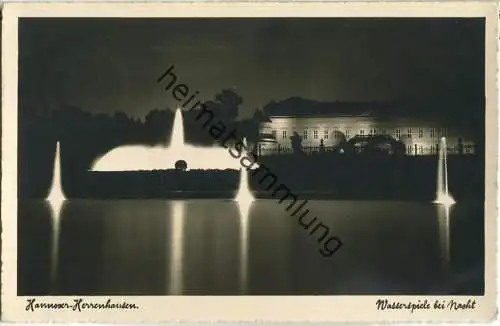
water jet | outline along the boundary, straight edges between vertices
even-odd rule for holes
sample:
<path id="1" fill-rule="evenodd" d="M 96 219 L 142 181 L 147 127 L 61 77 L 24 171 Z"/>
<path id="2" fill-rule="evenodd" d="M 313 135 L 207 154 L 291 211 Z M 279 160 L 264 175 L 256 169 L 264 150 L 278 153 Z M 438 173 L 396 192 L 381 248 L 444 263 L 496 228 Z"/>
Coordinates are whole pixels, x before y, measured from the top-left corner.
<path id="1" fill-rule="evenodd" d="M 143 170 L 148 171 L 170 169 L 175 166 L 176 162 L 181 159 L 189 163 L 189 169 L 232 169 L 239 170 L 240 165 L 239 161 L 235 159 L 228 153 L 226 148 L 220 147 L 203 147 L 190 145 L 185 142 L 185 132 L 181 107 L 176 109 L 170 141 L 168 144 L 162 144 L 154 146 L 140 145 L 131 145 L 121 146 L 113 149 L 97 159 L 92 166 L 91 171 L 136 171 Z"/>
<path id="2" fill-rule="evenodd" d="M 447 153 L 446 138 L 442 137 L 440 141 L 439 149 L 438 164 L 437 183 L 436 198 L 433 203 L 447 206 L 448 207 L 455 204 L 455 201 L 448 191 L 448 182 L 447 159 Z"/>
<path id="3" fill-rule="evenodd" d="M 57 141 L 53 168 L 52 181 L 49 193 L 46 199 L 49 202 L 55 216 L 59 216 L 60 210 L 66 198 L 64 192 L 62 185 L 61 171 L 60 166 L 60 143 L 61 142 Z"/>

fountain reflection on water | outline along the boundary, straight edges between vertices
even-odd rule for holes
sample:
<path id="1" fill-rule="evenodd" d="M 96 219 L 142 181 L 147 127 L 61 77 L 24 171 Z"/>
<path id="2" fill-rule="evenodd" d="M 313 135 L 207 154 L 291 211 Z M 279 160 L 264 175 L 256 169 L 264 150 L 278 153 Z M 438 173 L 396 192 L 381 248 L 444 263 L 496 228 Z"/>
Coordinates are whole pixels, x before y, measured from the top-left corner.
<path id="1" fill-rule="evenodd" d="M 51 210 L 52 226 L 51 260 L 51 270 L 50 274 L 51 284 L 51 288 L 55 290 L 56 286 L 58 264 L 59 252 L 60 222 L 60 213 L 64 204 L 66 199 L 62 185 L 60 162 L 60 143 L 57 141 L 54 161 L 52 179 L 50 190 L 46 200 L 49 204 Z"/>
<path id="2" fill-rule="evenodd" d="M 452 209 L 453 208 L 445 205 L 441 205 L 437 207 L 437 215 L 439 228 L 441 255 L 441 259 L 445 267 L 449 265 L 451 255 L 450 248 L 450 214 Z"/>
<path id="3" fill-rule="evenodd" d="M 171 210 L 170 219 L 171 223 L 170 228 L 170 242 L 168 245 L 170 249 L 169 256 L 169 286 L 168 293 L 174 295 L 178 295 L 182 294 L 183 286 L 183 266 L 184 254 L 183 250 L 184 226 L 185 219 L 184 212 L 184 203 L 181 201 L 173 201 L 171 204 Z"/>
<path id="4" fill-rule="evenodd" d="M 49 202 L 55 216 L 59 216 L 61 208 L 63 205 L 66 198 L 64 194 L 64 189 L 63 191 L 61 180 L 60 157 L 60 144 L 58 141 L 56 144 L 56 150 L 54 160 L 52 179 L 51 187 L 50 188 L 49 193 L 46 199 Z"/>
<path id="5" fill-rule="evenodd" d="M 449 194 L 448 187 L 448 181 L 447 158 L 447 151 L 446 138 L 442 137 L 440 141 L 438 163 L 437 188 L 436 194 L 436 198 L 434 203 L 443 205 L 449 207 L 455 203 L 453 197 Z"/>
<path id="6" fill-rule="evenodd" d="M 437 184 L 435 204 L 439 204 L 437 214 L 439 229 L 439 234 L 441 253 L 442 270 L 445 278 L 450 272 L 450 261 L 451 257 L 450 246 L 450 212 L 455 201 L 449 192 L 448 187 L 447 153 L 446 137 L 442 137 L 440 141 L 438 163 Z"/>
<path id="7" fill-rule="evenodd" d="M 249 171 L 245 168 L 241 166 L 240 171 L 240 177 L 239 188 L 235 197 L 235 200 L 238 204 L 240 215 L 240 277 L 240 293 L 246 293 L 248 282 L 247 278 L 248 270 L 248 252 L 249 230 L 249 214 L 254 197 L 250 188 L 248 175 Z M 243 139 L 244 148 L 247 148 L 247 144 L 246 139 Z"/>

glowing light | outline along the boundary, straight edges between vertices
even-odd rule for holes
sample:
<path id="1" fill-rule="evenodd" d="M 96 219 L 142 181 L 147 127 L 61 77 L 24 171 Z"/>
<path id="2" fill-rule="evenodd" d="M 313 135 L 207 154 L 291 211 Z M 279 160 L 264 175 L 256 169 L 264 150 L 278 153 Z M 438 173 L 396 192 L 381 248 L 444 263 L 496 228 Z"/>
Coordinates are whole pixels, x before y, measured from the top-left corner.
<path id="1" fill-rule="evenodd" d="M 240 172 L 240 178 L 239 187 L 235 199 L 238 204 L 240 215 L 240 271 L 240 292 L 245 293 L 247 289 L 248 267 L 248 252 L 249 230 L 248 226 L 249 222 L 249 214 L 252 203 L 255 199 L 250 188 L 248 181 L 248 175 L 249 171 L 245 168 L 241 167 Z M 246 139 L 243 139 L 244 148 L 247 148 L 247 144 Z"/>
<path id="2" fill-rule="evenodd" d="M 240 258 L 239 265 L 239 271 L 240 289 L 241 293 L 247 293 L 248 277 L 248 260 L 249 234 L 249 218 L 248 213 L 250 209 L 251 203 L 248 207 L 247 211 L 242 212 L 240 208 L 240 239 L 239 250 L 240 248 L 239 257 Z"/>
<path id="3" fill-rule="evenodd" d="M 184 203 L 179 201 L 173 201 L 171 208 L 170 242 L 169 246 L 170 250 L 169 269 L 169 294 L 178 295 L 182 293 L 183 285 L 183 249 L 184 227 Z"/>
<path id="4" fill-rule="evenodd" d="M 91 170 L 96 171 L 127 171 L 150 170 L 173 169 L 176 161 L 183 160 L 187 162 L 188 169 L 213 169 L 217 168 L 224 169 L 233 169 L 238 170 L 240 167 L 240 161 L 234 158 L 228 153 L 228 149 L 221 147 L 199 147 L 186 144 L 184 140 L 184 127 L 182 113 L 179 107 L 175 113 L 170 144 L 154 146 L 137 145 L 133 145 L 117 147 L 96 160 Z M 253 168 L 258 168 L 257 164 L 254 164 Z"/>
<path id="5" fill-rule="evenodd" d="M 252 202 L 254 199 L 254 197 L 251 191 L 250 187 L 248 183 L 248 170 L 245 168 L 241 167 L 240 170 L 240 177 L 239 188 L 236 196 L 235 199 L 240 205 L 244 204 L 248 204 Z M 244 147 L 247 148 L 247 144 L 246 139 L 245 137 L 243 140 Z"/>
<path id="6" fill-rule="evenodd" d="M 60 144 L 58 141 L 56 144 L 56 151 L 54 161 L 52 182 L 50 190 L 48 195 L 46 199 L 49 202 L 52 209 L 55 217 L 58 217 L 62 206 L 66 198 L 65 197 L 63 187 L 62 189 L 60 162 Z"/>
<path id="7" fill-rule="evenodd" d="M 434 203 L 442 205 L 449 207 L 456 203 L 453 197 L 449 194 L 448 187 L 448 182 L 447 159 L 447 153 L 446 138 L 442 136 L 440 143 L 438 163 L 437 189 L 436 194 L 436 198 L 434 201 Z"/>
<path id="8" fill-rule="evenodd" d="M 438 209 L 437 213 L 439 229 L 440 238 L 441 254 L 442 262 L 446 268 L 450 260 L 450 213 L 451 207 L 445 205 L 441 205 L 436 208 Z"/>
<path id="9" fill-rule="evenodd" d="M 66 200 L 62 184 L 60 161 L 60 143 L 56 142 L 56 149 L 54 159 L 52 182 L 48 195 L 46 199 L 50 205 L 52 222 L 51 260 L 50 280 L 52 291 L 56 291 L 57 271 L 58 267 L 59 249 L 60 219 L 60 212 Z"/>
<path id="10" fill-rule="evenodd" d="M 182 114 L 181 109 L 177 109 L 175 113 L 174 121 L 172 131 L 169 147 L 174 150 L 178 150 L 185 146 L 184 139 L 184 131 L 183 118 Z"/>

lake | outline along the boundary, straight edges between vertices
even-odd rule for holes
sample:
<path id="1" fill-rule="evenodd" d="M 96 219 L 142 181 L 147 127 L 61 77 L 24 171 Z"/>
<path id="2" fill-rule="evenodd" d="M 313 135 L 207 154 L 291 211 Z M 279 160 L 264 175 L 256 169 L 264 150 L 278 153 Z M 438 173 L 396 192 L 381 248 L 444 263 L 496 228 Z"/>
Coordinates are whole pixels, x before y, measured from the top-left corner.
<path id="1" fill-rule="evenodd" d="M 321 245 L 277 201 L 262 199 L 254 201 L 247 210 L 230 200 L 192 200 L 66 200 L 59 213 L 44 201 L 29 200 L 18 202 L 18 295 L 291 295 L 380 294 L 457 294 L 480 295 L 484 289 L 484 205 L 480 202 L 457 203 L 449 209 L 424 202 L 310 200 L 307 208 L 345 244 L 331 258 L 320 255 Z"/>

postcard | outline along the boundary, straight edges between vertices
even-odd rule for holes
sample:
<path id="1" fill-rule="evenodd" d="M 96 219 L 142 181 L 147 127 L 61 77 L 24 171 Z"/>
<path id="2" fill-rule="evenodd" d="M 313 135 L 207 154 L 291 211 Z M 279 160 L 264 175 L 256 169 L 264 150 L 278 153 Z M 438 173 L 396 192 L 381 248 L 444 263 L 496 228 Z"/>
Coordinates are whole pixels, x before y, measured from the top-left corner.
<path id="1" fill-rule="evenodd" d="M 446 322 L 488 321 L 496 317 L 497 169 L 498 144 L 497 49 L 497 4 L 493 2 L 424 3 L 168 3 L 85 4 L 9 3 L 3 6 L 2 39 L 2 319 L 7 322 L 105 322 L 128 323 L 181 321 L 354 322 Z"/>

